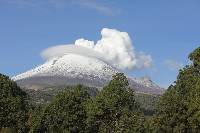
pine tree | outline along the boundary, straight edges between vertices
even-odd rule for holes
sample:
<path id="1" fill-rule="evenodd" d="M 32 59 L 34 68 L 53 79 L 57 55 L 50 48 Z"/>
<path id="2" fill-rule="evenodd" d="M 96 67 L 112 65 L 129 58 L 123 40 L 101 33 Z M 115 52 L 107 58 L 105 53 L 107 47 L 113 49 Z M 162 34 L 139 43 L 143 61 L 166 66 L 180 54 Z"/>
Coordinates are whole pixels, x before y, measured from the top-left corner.
<path id="1" fill-rule="evenodd" d="M 134 91 L 131 89 L 129 87 L 128 81 L 125 76 L 121 73 L 117 73 L 117 74 L 113 76 L 113 78 L 108 85 L 101 90 L 98 95 L 88 102 L 87 107 L 87 112 L 88 120 L 87 118 L 88 128 L 88 132 L 132 132 L 136 133 L 139 132 L 143 132 L 143 128 L 144 118 L 140 110 L 139 106 L 136 102 L 135 100 Z"/>
<path id="2" fill-rule="evenodd" d="M 59 93 L 45 108 L 38 110 L 42 112 L 40 113 L 36 113 L 36 115 L 34 119 L 33 117 L 32 129 L 31 127 L 31 132 L 42 132 L 40 133 L 47 132 L 83 132 L 85 131 L 86 123 L 86 113 L 84 107 L 85 102 L 89 99 L 89 95 L 87 91 L 83 90 L 81 85 L 79 85 L 77 86 L 71 90 L 67 90 Z"/>
<path id="3" fill-rule="evenodd" d="M 174 84 L 170 86 L 166 92 L 161 98 L 159 102 L 157 110 L 156 115 L 153 122 L 154 122 L 155 132 L 165 132 L 174 133 L 178 132 L 185 133 L 192 132 L 190 133 L 200 132 L 200 48 L 198 48 L 192 52 L 189 56 L 190 61 L 191 59 L 191 64 L 188 65 L 180 71 L 177 80 Z"/>
<path id="4" fill-rule="evenodd" d="M 28 103 L 27 105 L 26 99 L 27 97 L 25 92 L 20 89 L 14 81 L 10 80 L 7 76 L 0 74 L 0 131 L 2 130 L 9 129 L 13 131 L 14 132 L 23 132 L 27 131 L 26 120 L 27 122 Z"/>

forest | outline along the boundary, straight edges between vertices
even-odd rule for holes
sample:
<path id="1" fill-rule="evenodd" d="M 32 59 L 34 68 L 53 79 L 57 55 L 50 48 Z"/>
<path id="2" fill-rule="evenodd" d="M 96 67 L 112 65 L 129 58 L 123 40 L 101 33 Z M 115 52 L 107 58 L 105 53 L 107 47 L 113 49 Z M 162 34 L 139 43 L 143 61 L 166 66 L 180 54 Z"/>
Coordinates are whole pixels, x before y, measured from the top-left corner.
<path id="1" fill-rule="evenodd" d="M 41 103 L 37 102 L 37 98 L 44 96 L 39 94 L 27 93 L 6 75 L 0 74 L 0 132 L 7 133 L 13 132 L 24 133 L 44 133 L 48 132 L 53 133 L 61 132 L 72 133 L 97 133 L 95 132 L 104 133 L 196 133 L 200 132 L 200 48 L 197 48 L 188 56 L 190 63 L 180 70 L 175 82 L 170 85 L 163 95 L 157 97 L 153 96 L 143 95 L 135 93 L 129 86 L 126 76 L 122 73 L 117 73 L 112 79 L 107 86 L 103 87 L 101 91 L 98 91 L 93 88 L 86 87 L 81 85 L 66 87 L 57 93 L 51 91 L 52 95 L 46 95 L 45 101 Z M 32 100 L 36 98 L 36 102 Z"/>

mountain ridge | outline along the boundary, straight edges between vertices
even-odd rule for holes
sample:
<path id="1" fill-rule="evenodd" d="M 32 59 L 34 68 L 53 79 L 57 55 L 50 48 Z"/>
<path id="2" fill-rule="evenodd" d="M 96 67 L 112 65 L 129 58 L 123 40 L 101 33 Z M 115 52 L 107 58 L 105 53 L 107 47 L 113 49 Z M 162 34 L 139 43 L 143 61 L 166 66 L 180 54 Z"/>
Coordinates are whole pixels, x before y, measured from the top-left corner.
<path id="1" fill-rule="evenodd" d="M 40 89 L 44 87 L 49 87 L 57 85 L 71 85 L 82 84 L 91 87 L 101 88 L 107 84 L 111 79 L 114 74 L 120 71 L 115 68 L 109 64 L 100 59 L 92 57 L 75 54 L 69 53 L 62 56 L 53 58 L 52 59 L 37 67 L 26 72 L 13 77 L 12 76 L 12 80 L 17 81 L 18 85 L 24 88 L 35 89 L 35 90 Z M 156 94 L 162 94 L 164 90 L 154 83 L 149 79 L 145 78 L 137 78 L 129 77 L 127 76 L 129 81 L 130 87 L 135 89 L 136 91 L 140 92 Z"/>

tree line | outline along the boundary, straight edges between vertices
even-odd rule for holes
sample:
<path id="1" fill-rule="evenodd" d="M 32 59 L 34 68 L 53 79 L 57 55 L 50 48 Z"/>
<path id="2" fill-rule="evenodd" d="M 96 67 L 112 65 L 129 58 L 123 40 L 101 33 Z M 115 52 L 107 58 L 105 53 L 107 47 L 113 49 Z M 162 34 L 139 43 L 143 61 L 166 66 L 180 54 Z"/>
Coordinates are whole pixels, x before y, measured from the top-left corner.
<path id="1" fill-rule="evenodd" d="M 161 97 L 158 102 L 153 116 L 149 117 L 144 116 L 141 106 L 136 100 L 136 94 L 129 86 L 127 78 L 125 77 L 123 73 L 117 73 L 112 79 L 107 86 L 106 86 L 94 96 L 91 96 L 80 84 L 70 89 L 63 91 L 57 94 L 50 103 L 40 106 L 33 105 L 28 101 L 28 96 L 14 81 L 10 80 L 7 76 L 0 74 L 0 132 L 19 132 L 24 133 L 28 132 L 35 133 L 57 132 L 86 133 L 97 133 L 95 132 L 104 133 L 196 133 L 200 132 L 200 48 L 196 48 L 189 56 L 191 63 L 181 69 L 177 77 L 177 79 L 166 91 Z"/>

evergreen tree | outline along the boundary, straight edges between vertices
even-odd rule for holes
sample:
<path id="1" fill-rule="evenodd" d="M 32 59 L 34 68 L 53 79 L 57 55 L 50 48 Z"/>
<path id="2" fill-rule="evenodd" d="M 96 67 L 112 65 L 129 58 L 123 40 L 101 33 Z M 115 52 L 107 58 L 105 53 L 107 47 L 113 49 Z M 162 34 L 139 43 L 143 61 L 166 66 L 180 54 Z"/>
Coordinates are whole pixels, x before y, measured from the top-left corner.
<path id="1" fill-rule="evenodd" d="M 0 74 L 0 130 L 4 131 L 5 129 L 9 129 L 13 131 L 14 132 L 26 132 L 27 130 L 26 124 L 27 118 L 27 112 L 28 105 L 26 101 L 26 93 L 20 89 L 14 81 L 10 80 L 7 76 Z"/>
<path id="2" fill-rule="evenodd" d="M 141 112 L 140 111 L 139 105 L 136 103 L 134 94 L 133 90 L 129 88 L 128 80 L 126 78 L 122 73 L 117 73 L 117 74 L 113 76 L 113 78 L 108 85 L 101 90 L 97 96 L 90 100 L 87 105 L 87 114 L 88 118 L 87 120 L 88 128 L 88 132 L 135 132 L 135 133 L 139 132 L 143 132 L 143 128 L 144 118 Z"/>
<path id="3" fill-rule="evenodd" d="M 154 128 L 154 132 L 164 132 L 175 133 L 179 132 L 184 133 L 192 132 L 190 133 L 200 132 L 200 48 L 198 48 L 192 52 L 189 56 L 190 61 L 191 59 L 191 64 L 180 70 L 177 80 L 174 84 L 170 86 L 166 92 L 161 98 L 159 102 L 155 117 L 153 121 Z"/>
<path id="4" fill-rule="evenodd" d="M 38 110 L 42 112 L 41 114 L 37 113 L 36 114 L 34 119 L 33 117 L 33 122 L 31 132 L 83 132 L 85 131 L 86 123 L 85 125 L 86 117 L 86 113 L 84 107 L 84 103 L 89 99 L 89 95 L 86 91 L 82 90 L 82 85 L 81 87 L 80 85 L 75 87 L 75 88 L 71 90 L 67 90 L 58 94 L 49 105 L 48 105 L 43 109 Z"/>

